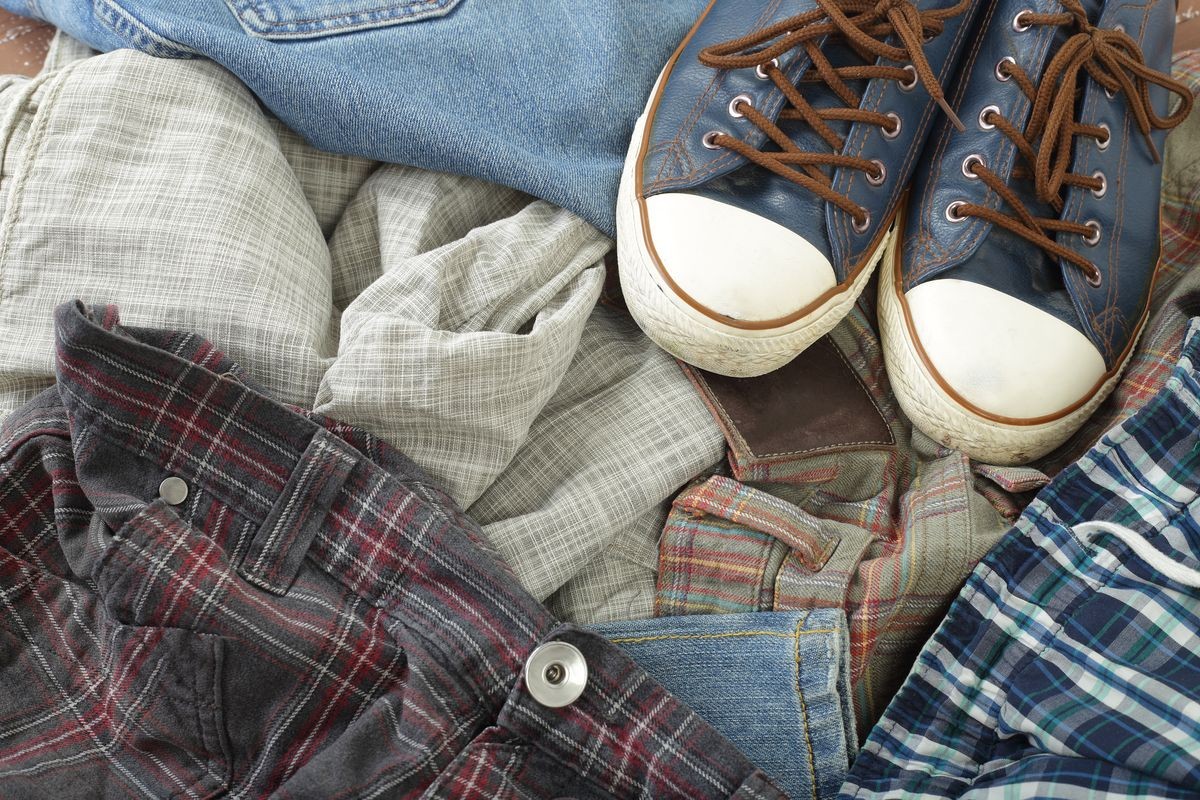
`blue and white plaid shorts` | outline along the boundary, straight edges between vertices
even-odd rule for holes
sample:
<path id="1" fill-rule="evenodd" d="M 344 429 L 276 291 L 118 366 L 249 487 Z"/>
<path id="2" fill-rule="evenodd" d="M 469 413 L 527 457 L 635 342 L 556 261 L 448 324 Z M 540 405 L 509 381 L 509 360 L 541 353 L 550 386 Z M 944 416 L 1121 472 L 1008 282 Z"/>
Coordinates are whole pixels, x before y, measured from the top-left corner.
<path id="1" fill-rule="evenodd" d="M 1200 320 L 1193 321 L 1179 362 L 1163 391 L 1138 413 L 1108 433 L 1084 458 L 1061 473 L 1029 506 L 1016 525 L 976 569 L 853 766 L 840 797 L 1183 798 L 1200 798 L 1200 373 Z"/>

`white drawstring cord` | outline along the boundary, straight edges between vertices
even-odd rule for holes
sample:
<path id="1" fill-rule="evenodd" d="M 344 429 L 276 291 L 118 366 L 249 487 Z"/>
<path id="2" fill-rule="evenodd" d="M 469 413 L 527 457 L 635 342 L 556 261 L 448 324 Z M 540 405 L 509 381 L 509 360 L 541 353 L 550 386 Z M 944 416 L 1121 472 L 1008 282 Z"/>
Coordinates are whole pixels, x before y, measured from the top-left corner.
<path id="1" fill-rule="evenodd" d="M 1103 521 L 1093 521 L 1076 525 L 1071 529 L 1077 534 L 1083 536 L 1106 533 L 1114 536 L 1130 547 L 1136 555 L 1156 570 L 1173 581 L 1194 588 L 1200 588 L 1200 570 L 1190 568 L 1173 560 L 1151 545 L 1146 538 L 1129 528 L 1115 523 Z"/>

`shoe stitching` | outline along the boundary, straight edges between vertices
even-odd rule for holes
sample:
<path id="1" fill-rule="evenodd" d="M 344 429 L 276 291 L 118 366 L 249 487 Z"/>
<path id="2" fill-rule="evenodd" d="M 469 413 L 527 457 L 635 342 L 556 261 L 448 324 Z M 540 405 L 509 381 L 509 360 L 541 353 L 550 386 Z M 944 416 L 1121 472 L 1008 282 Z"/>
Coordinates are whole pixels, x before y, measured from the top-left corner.
<path id="1" fill-rule="evenodd" d="M 716 95 L 724 84 L 726 71 L 716 70 L 704 91 L 698 95 L 691 109 L 675 132 L 668 144 L 669 148 L 689 149 L 684 138 L 692 132 L 711 104 L 711 98 Z M 666 163 L 665 159 L 654 179 L 645 189 L 645 193 L 661 191 L 660 184 L 682 181 L 686 182 L 696 175 L 694 169 L 692 175 L 669 179 L 662 178 Z M 782 0 L 775 0 L 763 10 L 751 29 L 753 31 L 761 30 L 775 14 Z M 672 74 L 687 51 L 686 47 L 679 55 L 672 67 Z M 730 153 L 723 153 L 710 163 L 722 162 Z M 659 102 L 666 90 L 666 85 L 659 87 Z M 689 48 L 694 42 L 694 38 L 688 44 Z M 701 26 L 708 21 L 706 17 Z"/>
<path id="2" fill-rule="evenodd" d="M 953 53 L 958 50 L 969 29 L 973 27 L 969 23 L 974 11 L 974 6 L 957 19 L 959 26 L 948 52 Z M 907 187 L 896 184 L 882 212 L 882 219 L 890 219 Z M 925 149 L 914 141 L 914 146 L 907 148 L 900 170 L 902 174 L 906 172 Z M 851 250 L 849 232 L 846 226 L 848 215 L 843 214 L 838 223 L 838 234 L 843 252 Z M 917 125 L 917 131 L 926 130 L 937 110 L 937 105 L 928 101 Z M 855 264 L 866 255 L 871 243 L 868 243 L 842 261 Z M 944 63 L 938 76 L 939 82 L 944 82 L 952 71 L 951 67 L 953 59 L 948 56 Z M 858 137 L 862 140 L 856 153 L 860 155 L 865 148 L 870 129 L 866 126 L 860 126 Z M 878 110 L 882 104 L 887 84 L 883 84 L 876 104 L 872 110 Z M 855 171 L 849 178 L 851 185 L 858 176 Z M 903 232 L 897 232 L 896 236 L 901 236 Z M 849 194 L 849 186 L 845 193 Z M 895 246 L 900 247 L 900 241 Z"/>
<path id="3" fill-rule="evenodd" d="M 964 231 L 944 246 L 942 259 L 915 266 L 910 270 L 911 278 L 907 278 L 900 284 L 916 285 L 941 268 L 954 263 L 960 263 L 971 255 L 991 230 L 991 223 L 973 218 Z M 927 218 L 932 239 L 938 240 L 933 221 L 936 217 L 936 210 L 932 201 L 935 189 L 941 182 L 941 175 L 945 165 L 945 158 L 935 158 L 935 172 L 927 187 L 927 198 L 923 207 L 927 209 Z M 1009 176 L 1019 154 L 1015 144 L 1004 136 L 997 151 L 998 165 Z M 1037 61 L 1042 67 L 1053 39 L 1053 35 L 1046 37 L 1037 50 Z M 1012 114 L 1028 112 L 1033 103 L 1021 92 Z M 989 191 L 985 196 L 983 205 L 999 210 L 1001 199 Z M 969 74 L 974 71 L 983 52 L 982 36 L 981 44 L 974 56 L 974 61 L 964 73 Z M 951 137 L 947 135 L 943 139 L 944 147 L 938 155 L 943 155 L 949 148 Z M 993 5 L 985 22 L 989 25 L 997 7 Z M 966 87 L 964 83 L 963 91 L 965 100 Z"/>

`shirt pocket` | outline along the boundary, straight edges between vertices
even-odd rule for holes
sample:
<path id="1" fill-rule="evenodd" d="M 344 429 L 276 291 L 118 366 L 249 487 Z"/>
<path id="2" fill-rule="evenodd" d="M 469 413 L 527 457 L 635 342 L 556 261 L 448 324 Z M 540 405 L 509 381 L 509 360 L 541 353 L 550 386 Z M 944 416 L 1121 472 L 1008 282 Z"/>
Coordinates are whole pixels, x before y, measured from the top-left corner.
<path id="1" fill-rule="evenodd" d="M 222 637 L 175 628 L 112 624 L 101 644 L 105 689 L 102 694 L 104 711 L 97 716 L 112 726 L 110 737 L 120 743 L 111 750 L 110 759 L 164 796 L 215 797 L 228 791 L 232 766 L 221 703 Z"/>
<path id="2" fill-rule="evenodd" d="M 15 601 L 0 616 L 0 795 L 4 799 L 53 797 L 57 800 L 82 800 L 127 796 L 202 799 L 224 795 L 229 790 L 233 765 L 221 697 L 226 650 L 224 637 L 167 626 L 123 624 L 106 613 L 84 586 L 29 569 L 14 573 L 24 579 L 15 585 L 11 580 L 17 562 L 0 550 L 0 587 Z"/>
<path id="3" fill-rule="evenodd" d="M 252 36 L 275 40 L 308 39 L 385 27 L 400 24 L 432 19 L 446 15 L 456 8 L 463 0 L 411 0 L 407 2 L 388 2 L 380 0 L 225 0 L 242 26 Z"/>
<path id="4" fill-rule="evenodd" d="M 659 542 L 659 567 L 656 588 L 656 616 L 673 616 L 713 613 L 745 613 L 793 607 L 781 605 L 783 584 L 788 576 L 806 576 L 822 585 L 839 600 L 829 605 L 840 605 L 848 581 L 870 538 L 864 535 L 855 537 L 858 541 L 844 544 L 837 534 L 850 526 L 835 526 L 787 500 L 719 475 L 686 487 L 673 502 Z M 836 579 L 823 569 L 836 554 L 841 560 L 852 559 L 853 563 L 840 563 Z"/>

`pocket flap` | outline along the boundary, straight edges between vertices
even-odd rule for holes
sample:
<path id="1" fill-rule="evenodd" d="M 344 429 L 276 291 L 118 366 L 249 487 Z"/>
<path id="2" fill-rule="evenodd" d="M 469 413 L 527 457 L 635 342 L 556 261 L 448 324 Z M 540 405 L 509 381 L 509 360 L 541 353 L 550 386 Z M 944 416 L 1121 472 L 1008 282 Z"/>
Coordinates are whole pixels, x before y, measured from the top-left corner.
<path id="1" fill-rule="evenodd" d="M 223 714 L 219 706 L 223 640 L 218 636 L 175 628 L 113 624 L 105 643 L 109 651 L 106 662 L 112 665 L 109 688 L 104 694 L 116 735 L 125 741 L 120 751 L 149 758 L 163 773 L 161 788 L 178 789 L 177 781 L 187 781 L 190 796 L 209 797 L 224 793 L 229 788 L 231 760 L 224 731 Z"/>
<path id="2" fill-rule="evenodd" d="M 703 483 L 687 489 L 676 498 L 673 504 L 676 509 L 689 514 L 702 513 L 722 518 L 777 539 L 794 550 L 808 570 L 817 571 L 827 562 L 837 545 L 836 540 L 822 533 L 820 520 L 791 503 L 723 476 L 715 476 Z"/>
<path id="3" fill-rule="evenodd" d="M 415 0 L 411 2 L 380 2 L 376 0 L 352 0 L 348 2 L 328 0 L 227 0 L 227 5 L 235 13 L 244 29 L 251 35 L 269 39 L 307 39 L 370 29 L 440 17 L 452 11 L 462 0 Z"/>

